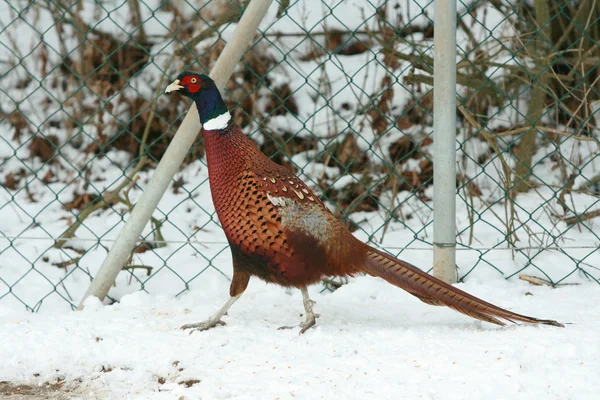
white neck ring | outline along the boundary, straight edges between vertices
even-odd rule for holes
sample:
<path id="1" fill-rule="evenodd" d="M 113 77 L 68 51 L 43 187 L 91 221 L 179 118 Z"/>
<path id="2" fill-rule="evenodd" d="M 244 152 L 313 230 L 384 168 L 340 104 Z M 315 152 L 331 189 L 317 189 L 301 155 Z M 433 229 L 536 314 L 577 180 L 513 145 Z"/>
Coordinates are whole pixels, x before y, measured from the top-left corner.
<path id="1" fill-rule="evenodd" d="M 218 116 L 203 123 L 203 130 L 217 130 L 224 129 L 228 124 L 231 119 L 231 116 L 228 110 L 226 112 Z"/>

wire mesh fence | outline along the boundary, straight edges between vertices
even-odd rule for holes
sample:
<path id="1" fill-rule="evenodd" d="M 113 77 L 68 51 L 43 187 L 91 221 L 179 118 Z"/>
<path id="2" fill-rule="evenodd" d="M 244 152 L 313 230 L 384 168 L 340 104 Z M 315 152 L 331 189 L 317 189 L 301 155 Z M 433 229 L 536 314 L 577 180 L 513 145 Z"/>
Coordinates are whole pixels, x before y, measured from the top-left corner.
<path id="1" fill-rule="evenodd" d="M 137 1 L 3 2 L 0 18 L 0 305 L 30 309 L 74 307 L 82 296 L 169 143 L 189 103 L 161 95 L 170 78 L 185 68 L 208 72 L 230 36 L 247 3 L 242 1 Z M 459 278 L 500 276 L 510 278 L 522 273 L 553 285 L 600 280 L 597 223 L 600 213 L 599 101 L 600 95 L 600 4 L 592 0 L 516 2 L 478 0 L 459 3 L 457 79 L 458 160 L 457 263 Z M 431 263 L 432 193 L 433 1 L 390 1 L 276 0 L 223 94 L 235 120 L 269 157 L 293 170 L 317 192 L 330 208 L 359 237 L 429 270 Z M 230 255 L 210 198 L 201 134 L 155 213 L 109 296 L 112 300 L 137 289 L 178 295 L 191 288 L 204 289 L 231 273 Z M 325 282 L 323 290 L 335 288 L 340 282 Z"/>

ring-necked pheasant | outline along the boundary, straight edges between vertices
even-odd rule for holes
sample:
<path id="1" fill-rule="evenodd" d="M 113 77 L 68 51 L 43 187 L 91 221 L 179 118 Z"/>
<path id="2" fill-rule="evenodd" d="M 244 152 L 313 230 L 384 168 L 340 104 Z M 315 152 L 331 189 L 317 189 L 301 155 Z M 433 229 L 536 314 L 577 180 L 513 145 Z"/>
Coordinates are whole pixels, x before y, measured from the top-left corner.
<path id="1" fill-rule="evenodd" d="M 503 326 L 505 321 L 516 321 L 557 326 L 564 326 L 554 320 L 542 320 L 511 312 L 479 299 L 440 280 L 407 263 L 369 246 L 356 239 L 334 216 L 311 190 L 296 176 L 264 155 L 250 139 L 234 124 L 215 84 L 208 76 L 184 71 L 166 88 L 165 93 L 178 92 L 195 101 L 203 128 L 211 192 L 216 211 L 231 248 L 233 263 L 233 276 L 230 288 L 230 298 L 223 307 L 207 320 L 196 324 L 185 325 L 181 328 L 205 330 L 222 323 L 221 318 L 245 290 L 251 276 L 286 287 L 295 287 L 302 291 L 305 315 L 300 334 L 315 325 L 317 315 L 312 311 L 313 304 L 308 295 L 307 286 L 318 282 L 326 276 L 351 276 L 360 272 L 379 277 L 407 291 L 427 304 L 448 307 L 474 318 Z"/>

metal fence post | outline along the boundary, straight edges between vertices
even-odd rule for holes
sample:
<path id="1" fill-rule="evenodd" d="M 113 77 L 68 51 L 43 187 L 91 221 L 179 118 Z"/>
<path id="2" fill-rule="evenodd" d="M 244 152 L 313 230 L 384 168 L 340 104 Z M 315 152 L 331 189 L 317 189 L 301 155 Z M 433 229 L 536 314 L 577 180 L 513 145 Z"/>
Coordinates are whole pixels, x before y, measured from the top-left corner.
<path id="1" fill-rule="evenodd" d="M 117 238 L 83 298 L 78 309 L 82 309 L 84 300 L 91 295 L 103 300 L 129 256 L 148 221 L 197 136 L 201 128 L 196 108 L 193 104 L 176 133 L 168 148 L 162 157 L 147 186 Z M 226 45 L 211 71 L 210 75 L 221 91 L 237 64 L 243 55 L 273 0 L 252 0 L 246 9 L 235 30 L 232 39 Z"/>
<path id="2" fill-rule="evenodd" d="M 447 282 L 452 283 L 457 281 L 455 260 L 456 242 L 456 223 L 455 219 L 456 209 L 456 94 L 456 0 L 435 0 L 434 9 L 434 152 L 434 193 L 433 206 L 434 212 L 433 231 L 434 257 L 433 272 L 435 276 Z"/>

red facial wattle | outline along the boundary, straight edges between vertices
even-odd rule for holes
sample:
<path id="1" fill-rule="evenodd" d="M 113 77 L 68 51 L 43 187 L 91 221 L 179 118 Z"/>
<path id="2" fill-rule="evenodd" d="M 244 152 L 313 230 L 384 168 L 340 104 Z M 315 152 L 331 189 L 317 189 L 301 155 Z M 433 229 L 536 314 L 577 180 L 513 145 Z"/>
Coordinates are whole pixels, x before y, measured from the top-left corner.
<path id="1" fill-rule="evenodd" d="M 201 80 L 198 78 L 194 76 L 185 76 L 182 80 L 181 85 L 187 87 L 188 91 L 191 93 L 195 93 L 199 91 L 201 87 Z"/>

